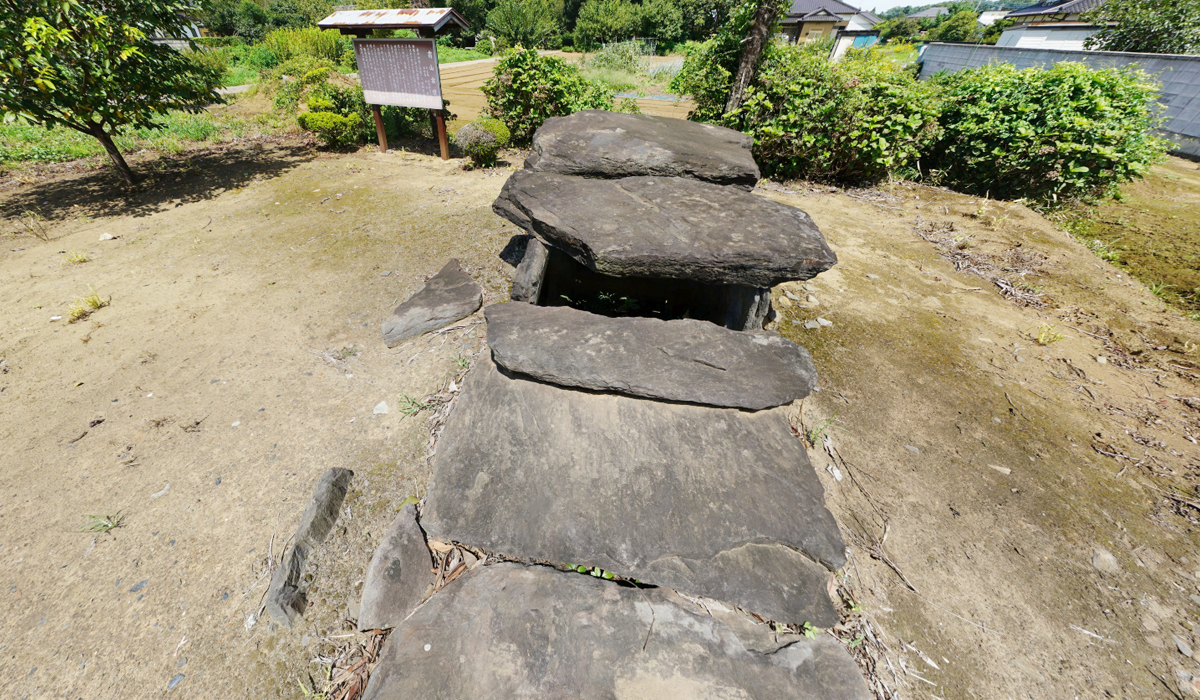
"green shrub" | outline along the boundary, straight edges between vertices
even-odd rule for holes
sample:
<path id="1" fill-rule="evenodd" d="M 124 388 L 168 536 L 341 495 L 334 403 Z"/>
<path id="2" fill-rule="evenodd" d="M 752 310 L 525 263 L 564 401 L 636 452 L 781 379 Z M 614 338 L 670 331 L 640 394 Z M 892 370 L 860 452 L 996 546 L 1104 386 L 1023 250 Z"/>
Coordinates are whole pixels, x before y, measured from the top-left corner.
<path id="1" fill-rule="evenodd" d="M 326 146 L 334 148 L 342 148 L 358 143 L 363 124 L 360 116 L 356 112 L 345 116 L 330 112 L 308 112 L 298 115 L 298 121 L 301 128 L 316 133 Z"/>
<path id="2" fill-rule="evenodd" d="M 471 160 L 475 166 L 490 166 L 495 164 L 498 151 L 507 146 L 510 139 L 510 132 L 503 122 L 493 118 L 484 117 L 464 126 L 454 135 L 454 142 Z"/>
<path id="3" fill-rule="evenodd" d="M 642 113 L 638 104 L 633 98 L 623 98 L 617 110 L 618 112 L 630 114 L 640 114 Z"/>
<path id="4" fill-rule="evenodd" d="M 536 130 L 549 117 L 562 116 L 586 109 L 612 109 L 613 92 L 607 86 L 591 83 L 582 77 L 576 68 L 555 57 L 539 56 L 535 50 L 512 49 L 500 60 L 494 70 L 494 77 L 483 86 L 482 91 L 487 98 L 487 114 L 501 120 L 510 130 L 513 143 L 519 145 L 527 144 Z"/>
<path id="5" fill-rule="evenodd" d="M 272 49 L 267 46 L 259 44 L 250 48 L 245 52 L 242 62 L 250 67 L 260 71 L 276 67 L 280 62 L 279 58 Z"/>
<path id="6" fill-rule="evenodd" d="M 878 51 L 852 51 L 835 64 L 824 55 L 803 48 L 776 44 L 770 47 L 740 108 L 726 116 L 725 123 L 754 137 L 754 153 L 765 173 L 782 178 L 802 178 L 859 185 L 877 182 L 895 173 L 913 171 L 920 155 L 937 136 L 936 107 L 930 89 Z"/>
<path id="7" fill-rule="evenodd" d="M 285 62 L 296 57 L 306 56 L 318 59 L 324 59 L 334 63 L 340 61 L 347 46 L 350 42 L 335 30 L 321 30 L 315 27 L 293 29 L 278 29 L 269 33 L 264 37 L 261 45 L 272 51 L 279 61 Z"/>
<path id="8" fill-rule="evenodd" d="M 941 122 L 943 135 L 931 152 L 935 174 L 950 186 L 969 193 L 1007 199 L 1024 197 L 1042 201 L 1088 200 L 1117 194 L 1120 184 L 1141 177 L 1148 167 L 1163 157 L 1167 144 L 1149 132 L 1160 123 L 1159 110 L 1154 104 L 1158 88 L 1144 72 L 1126 69 L 1091 70 L 1079 63 L 1060 63 L 1049 69 L 1032 68 L 1020 70 L 1003 63 L 940 76 L 935 81 L 942 91 L 944 106 Z"/>
<path id="9" fill-rule="evenodd" d="M 326 97 L 318 95 L 310 95 L 307 100 L 306 104 L 310 112 L 335 112 L 336 108 L 334 102 Z"/>
<path id="10" fill-rule="evenodd" d="M 332 62 L 307 56 L 300 56 L 282 62 L 274 68 L 264 72 L 262 84 L 266 92 L 273 96 L 273 105 L 277 111 L 293 111 L 301 98 L 315 85 L 325 83 L 336 68 Z"/>
<path id="11" fill-rule="evenodd" d="M 193 63 L 207 69 L 211 69 L 221 75 L 225 74 L 229 69 L 232 63 L 230 54 L 228 49 L 224 48 L 198 48 L 197 50 L 189 52 L 185 55 Z"/>
<path id="12" fill-rule="evenodd" d="M 584 50 L 590 50 L 603 44 L 630 39 L 639 29 L 638 7 L 628 0 L 586 0 L 580 7 L 573 33 L 574 45 Z"/>

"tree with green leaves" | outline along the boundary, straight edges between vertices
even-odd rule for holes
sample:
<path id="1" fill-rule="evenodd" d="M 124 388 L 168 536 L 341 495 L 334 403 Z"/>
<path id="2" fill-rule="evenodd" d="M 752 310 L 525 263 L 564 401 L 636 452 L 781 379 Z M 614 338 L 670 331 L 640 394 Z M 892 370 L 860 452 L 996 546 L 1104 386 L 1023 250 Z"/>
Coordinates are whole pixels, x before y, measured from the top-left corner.
<path id="1" fill-rule="evenodd" d="M 929 32 L 929 39 L 933 41 L 964 42 L 976 41 L 979 37 L 978 20 L 978 15 L 970 10 L 963 10 L 952 15 Z"/>
<path id="2" fill-rule="evenodd" d="M 673 44 L 683 39 L 683 15 L 679 6 L 672 0 L 643 0 L 638 13 L 639 32 L 642 37 L 655 37 L 661 44 Z"/>
<path id="3" fill-rule="evenodd" d="M 124 127 L 154 127 L 153 118 L 173 110 L 196 112 L 221 99 L 215 91 L 220 79 L 219 71 L 190 60 L 187 55 L 151 41 L 151 36 L 185 36 L 193 3 L 188 0 L 106 0 L 102 3 L 73 0 L 0 0 L 0 112 L 6 122 L 22 118 L 47 126 L 63 126 L 95 137 L 104 147 L 115 168 L 130 185 L 137 180 L 112 139 Z"/>
<path id="4" fill-rule="evenodd" d="M 1108 25 L 1087 39 L 1085 44 L 1088 49 L 1099 50 L 1173 54 L 1200 54 L 1200 0 L 1122 0 L 1118 2 L 1110 1 L 1083 15 L 1082 19 L 1100 25 Z"/>
<path id="5" fill-rule="evenodd" d="M 601 44 L 631 39 L 638 28 L 638 9 L 628 0 L 587 0 L 581 8 L 576 22 L 574 34 L 575 45 L 587 50 L 593 48 Z"/>
<path id="6" fill-rule="evenodd" d="M 920 31 L 920 24 L 915 20 L 903 16 L 885 21 L 873 27 L 880 31 L 880 36 L 885 42 L 895 40 L 908 40 L 917 36 Z"/>
<path id="7" fill-rule="evenodd" d="M 486 27 L 509 47 L 541 48 L 547 40 L 558 33 L 562 14 L 562 0 L 503 0 L 487 14 Z"/>

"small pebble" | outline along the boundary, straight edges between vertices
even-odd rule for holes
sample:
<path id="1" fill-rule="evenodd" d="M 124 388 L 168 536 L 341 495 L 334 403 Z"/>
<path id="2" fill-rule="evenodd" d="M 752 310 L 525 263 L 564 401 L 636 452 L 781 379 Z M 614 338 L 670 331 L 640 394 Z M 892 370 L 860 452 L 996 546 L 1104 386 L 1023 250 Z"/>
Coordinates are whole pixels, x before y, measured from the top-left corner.
<path id="1" fill-rule="evenodd" d="M 392 271 L 386 271 L 386 270 L 381 273 L 380 274 L 381 277 L 385 277 L 390 276 L 391 272 Z"/>
<path id="2" fill-rule="evenodd" d="M 1106 357 L 1102 356 L 1097 356 L 1096 361 L 1100 364 L 1107 364 L 1108 361 Z"/>
<path id="3" fill-rule="evenodd" d="M 816 297 L 810 294 L 811 295 L 807 295 L 805 301 L 810 304 L 815 306 L 820 304 L 819 303 Z"/>
<path id="4" fill-rule="evenodd" d="M 785 290 L 784 295 L 789 299 L 793 301 L 799 301 L 799 297 L 790 291 Z"/>
<path id="5" fill-rule="evenodd" d="M 1111 574 L 1115 574 L 1120 570 L 1120 566 L 1114 555 L 1110 552 L 1102 548 L 1094 548 L 1092 559 L 1092 564 L 1098 570 L 1104 573 Z"/>
<path id="6" fill-rule="evenodd" d="M 169 681 L 168 686 L 168 690 L 173 690 L 184 678 L 184 674 L 177 674 Z"/>
<path id="7" fill-rule="evenodd" d="M 820 327 L 820 324 L 816 321 L 809 320 L 804 322 L 804 328 L 809 329 L 816 329 Z"/>
<path id="8" fill-rule="evenodd" d="M 99 236 L 99 240 L 102 241 L 113 240 L 114 236 L 109 233 L 104 233 Z"/>
<path id="9" fill-rule="evenodd" d="M 240 421 L 236 421 L 232 423 L 231 426 L 232 427 L 236 428 L 237 427 L 240 425 Z"/>
<path id="10" fill-rule="evenodd" d="M 1194 654 L 1190 646 L 1180 638 L 1178 636 L 1172 635 L 1172 637 L 1176 644 L 1178 651 L 1185 656 L 1190 657 Z"/>
<path id="11" fill-rule="evenodd" d="M 62 316 L 52 316 L 50 319 L 51 322 L 57 321 L 62 319 Z"/>
<path id="12" fill-rule="evenodd" d="M 429 651 L 431 650 L 431 646 L 430 644 L 426 644 L 425 646 L 424 644 L 424 651 L 428 652 Z"/>
<path id="13" fill-rule="evenodd" d="M 919 448 L 910 445 L 906 445 L 905 448 L 915 454 L 920 454 L 920 452 Z"/>
<path id="14" fill-rule="evenodd" d="M 881 278 L 877 275 L 868 273 L 866 277 L 870 279 L 879 279 Z"/>
<path id="15" fill-rule="evenodd" d="M 820 317 L 819 316 L 816 320 L 820 326 L 829 327 L 833 325 L 831 321 Z"/>
<path id="16" fill-rule="evenodd" d="M 374 407 L 373 414 L 388 414 L 389 410 L 388 405 L 386 401 L 382 401 Z"/>

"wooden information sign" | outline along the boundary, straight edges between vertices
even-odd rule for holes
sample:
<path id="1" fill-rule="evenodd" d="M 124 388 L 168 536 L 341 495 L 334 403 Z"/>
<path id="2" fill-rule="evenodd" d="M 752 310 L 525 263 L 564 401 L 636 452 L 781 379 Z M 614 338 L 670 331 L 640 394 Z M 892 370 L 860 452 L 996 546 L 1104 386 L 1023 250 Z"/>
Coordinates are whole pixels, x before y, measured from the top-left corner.
<path id="1" fill-rule="evenodd" d="M 354 45 L 365 101 L 373 107 L 381 151 L 388 150 L 379 105 L 429 109 L 433 111 L 433 126 L 438 138 L 443 161 L 449 157 L 436 46 L 434 39 L 354 39 Z"/>

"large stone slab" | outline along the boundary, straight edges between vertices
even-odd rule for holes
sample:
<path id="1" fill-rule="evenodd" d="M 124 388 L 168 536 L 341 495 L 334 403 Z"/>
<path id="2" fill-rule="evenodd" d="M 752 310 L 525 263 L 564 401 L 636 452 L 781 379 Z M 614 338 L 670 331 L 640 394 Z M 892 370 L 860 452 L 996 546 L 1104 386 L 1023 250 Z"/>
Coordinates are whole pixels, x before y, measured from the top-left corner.
<path id="1" fill-rule="evenodd" d="M 787 281 L 808 279 L 832 267 L 838 261 L 808 213 L 738 189 L 678 177 L 634 177 L 605 180 L 523 170 L 510 176 L 492 209 L 597 272 L 617 276 L 686 279 L 715 284 L 734 284 L 765 288 Z"/>
<path id="2" fill-rule="evenodd" d="M 514 301 L 520 301 L 536 304 L 538 301 L 550 252 L 547 247 L 534 237 L 529 237 L 524 254 L 515 272 L 509 297 Z"/>
<path id="3" fill-rule="evenodd" d="M 461 268 L 457 259 L 451 259 L 445 267 L 423 285 L 407 300 L 398 306 L 391 315 L 382 325 L 383 338 L 388 347 L 394 347 L 408 338 L 445 326 L 477 311 L 482 306 L 482 290 Z"/>
<path id="4" fill-rule="evenodd" d="M 690 319 L 664 321 L 652 318 L 602 316 L 564 306 L 552 307 L 507 303 L 486 308 L 487 340 L 495 361 L 508 370 L 559 385 L 701 404 L 757 410 L 781 405 L 807 396 L 818 381 L 810 353 L 772 332 L 747 333 L 729 330 L 705 321 Z"/>
<path id="5" fill-rule="evenodd" d="M 723 599 L 776 621 L 830 626 L 838 621 L 826 589 L 829 571 L 845 563 L 844 545 L 834 519 L 824 505 L 824 492 L 798 439 L 793 436 L 781 409 L 754 413 L 572 390 L 508 375 L 483 355 L 468 378 L 440 439 L 422 523 L 429 535 L 517 557 L 591 566 L 691 594 Z"/>
<path id="6" fill-rule="evenodd" d="M 636 590 L 580 575 L 564 574 L 547 568 L 502 564 L 471 571 L 444 589 L 391 634 L 365 692 L 364 700 L 405 700 L 409 698 L 495 700 L 515 698 L 585 698 L 722 700 L 747 699 L 866 700 L 871 697 L 861 672 L 847 652 L 831 637 L 774 639 L 765 626 L 729 625 L 667 589 Z"/>
<path id="7" fill-rule="evenodd" d="M 587 110 L 564 117 L 550 118 L 538 129 L 533 138 L 533 152 L 525 164 L 526 169 L 589 177 L 612 178 L 645 175 L 692 178 L 722 185 L 735 185 L 752 190 L 761 175 L 751 153 L 753 138 L 731 129 L 691 121 L 646 115 L 635 115 L 598 110 Z"/>
<path id="8" fill-rule="evenodd" d="M 432 561 L 431 554 L 417 520 L 416 505 L 410 504 L 403 507 L 389 528 L 371 560 L 365 578 L 358 623 L 360 631 L 390 628 L 404 620 L 422 599 L 435 578 L 431 571 Z"/>

